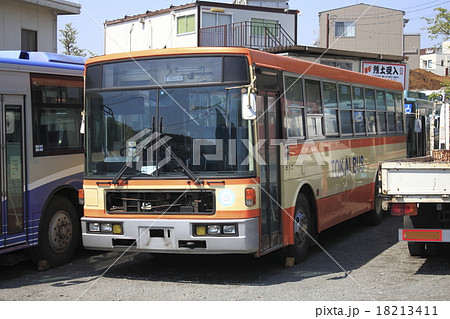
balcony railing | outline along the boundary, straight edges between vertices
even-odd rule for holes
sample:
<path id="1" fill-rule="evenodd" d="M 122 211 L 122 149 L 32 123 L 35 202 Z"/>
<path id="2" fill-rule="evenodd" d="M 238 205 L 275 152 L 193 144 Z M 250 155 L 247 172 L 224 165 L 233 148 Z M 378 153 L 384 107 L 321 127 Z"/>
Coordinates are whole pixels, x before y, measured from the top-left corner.
<path id="1" fill-rule="evenodd" d="M 200 29 L 200 42 L 199 46 L 203 47 L 208 46 L 237 47 L 245 47 L 259 49 L 265 49 L 283 46 L 291 46 L 297 44 L 288 33 L 284 30 L 280 24 L 276 24 L 265 26 L 247 21 L 230 24 L 204 28 Z"/>

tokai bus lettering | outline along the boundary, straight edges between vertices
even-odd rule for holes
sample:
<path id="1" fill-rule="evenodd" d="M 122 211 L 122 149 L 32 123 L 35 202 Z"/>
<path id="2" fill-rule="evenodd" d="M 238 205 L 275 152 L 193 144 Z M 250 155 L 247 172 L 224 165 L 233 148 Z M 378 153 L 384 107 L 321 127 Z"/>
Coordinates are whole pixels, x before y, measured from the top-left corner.
<path id="1" fill-rule="evenodd" d="M 343 158 L 331 161 L 331 170 L 332 172 L 331 177 L 335 178 L 344 176 L 353 175 L 360 173 L 364 171 L 364 156 L 356 156 Z"/>

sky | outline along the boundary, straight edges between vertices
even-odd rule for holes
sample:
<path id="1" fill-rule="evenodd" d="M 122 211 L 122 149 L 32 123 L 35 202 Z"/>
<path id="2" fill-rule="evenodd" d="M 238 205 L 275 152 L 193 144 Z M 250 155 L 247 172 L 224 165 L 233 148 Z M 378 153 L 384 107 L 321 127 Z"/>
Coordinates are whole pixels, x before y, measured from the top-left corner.
<path id="1" fill-rule="evenodd" d="M 318 13 L 327 10 L 362 3 L 405 11 L 405 18 L 410 20 L 404 28 L 404 33 L 421 34 L 421 48 L 429 48 L 441 43 L 437 40 L 431 40 L 424 28 L 429 25 L 420 17 L 426 17 L 430 18 L 435 16 L 434 8 L 439 7 L 450 9 L 450 1 L 440 0 L 431 1 L 427 0 L 368 0 L 364 1 L 348 0 L 289 0 L 289 8 L 301 11 L 298 20 L 298 35 L 297 44 L 311 46 L 319 36 L 319 22 Z M 168 8 L 172 5 L 176 6 L 194 2 L 194 0 L 125 0 L 67 0 L 80 4 L 82 8 L 80 15 L 58 16 L 58 30 L 63 29 L 66 23 L 71 23 L 78 32 L 77 39 L 77 44 L 79 48 L 88 50 L 97 55 L 103 54 L 103 23 L 107 20 L 112 20 L 132 15 L 145 13 L 147 10 L 152 11 Z M 214 2 L 232 3 L 232 0 L 215 0 Z M 64 50 L 58 40 L 58 52 L 60 53 Z M 57 39 L 61 38 L 59 31 Z"/>

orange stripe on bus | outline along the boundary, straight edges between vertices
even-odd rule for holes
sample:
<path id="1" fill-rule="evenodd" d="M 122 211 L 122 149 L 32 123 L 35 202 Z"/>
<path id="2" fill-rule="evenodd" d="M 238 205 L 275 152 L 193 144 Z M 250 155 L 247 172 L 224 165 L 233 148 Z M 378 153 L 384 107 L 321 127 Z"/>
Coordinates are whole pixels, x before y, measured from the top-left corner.
<path id="1" fill-rule="evenodd" d="M 198 185 L 193 185 L 192 181 L 188 180 L 176 180 L 158 179 L 136 180 L 132 179 L 130 180 L 126 180 L 126 186 L 144 186 L 149 187 L 157 185 L 160 186 L 174 186 L 187 187 L 189 186 L 188 182 L 190 182 L 191 188 L 202 187 Z M 208 182 L 210 182 L 212 187 L 213 186 L 242 185 L 250 185 L 259 184 L 260 180 L 259 178 L 237 179 L 231 179 L 228 177 L 221 179 L 213 179 L 203 180 L 205 186 L 208 186 Z M 110 180 L 102 180 L 84 179 L 84 186 L 100 186 L 96 183 L 107 186 L 109 186 L 105 184 L 110 182 Z M 224 181 L 224 184 L 219 182 Z"/>
<path id="2" fill-rule="evenodd" d="M 131 219 L 190 219 L 194 220 L 203 219 L 213 220 L 224 219 L 242 219 L 260 217 L 260 209 L 244 210 L 222 211 L 218 211 L 213 215 L 182 215 L 168 214 L 164 215 L 134 214 L 107 214 L 104 210 L 84 208 L 84 216 L 91 218 L 108 218 Z"/>

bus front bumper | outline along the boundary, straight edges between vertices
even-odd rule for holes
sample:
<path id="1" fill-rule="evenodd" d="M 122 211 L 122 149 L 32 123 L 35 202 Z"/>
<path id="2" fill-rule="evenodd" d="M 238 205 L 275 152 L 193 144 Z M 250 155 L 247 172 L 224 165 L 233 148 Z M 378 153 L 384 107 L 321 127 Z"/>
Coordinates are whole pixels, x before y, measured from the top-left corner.
<path id="1" fill-rule="evenodd" d="M 87 249 L 100 250 L 120 250 L 143 251 L 158 253 L 180 253 L 213 254 L 241 253 L 246 254 L 257 253 L 259 249 L 259 218 L 224 220 L 193 220 L 171 219 L 116 219 L 110 218 L 104 219 L 83 217 L 81 221 L 83 246 Z M 122 234 L 114 234 L 108 230 L 112 225 L 122 225 Z M 229 234 L 230 225 L 235 225 L 236 234 Z M 209 231 L 218 231 L 212 235 Z M 93 224 L 90 231 L 89 224 Z M 100 231 L 103 227 L 107 231 Z M 195 231 L 201 235 L 194 235 Z M 91 231 L 95 228 L 100 230 Z"/>

